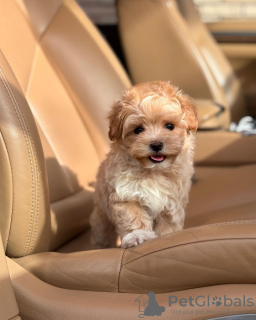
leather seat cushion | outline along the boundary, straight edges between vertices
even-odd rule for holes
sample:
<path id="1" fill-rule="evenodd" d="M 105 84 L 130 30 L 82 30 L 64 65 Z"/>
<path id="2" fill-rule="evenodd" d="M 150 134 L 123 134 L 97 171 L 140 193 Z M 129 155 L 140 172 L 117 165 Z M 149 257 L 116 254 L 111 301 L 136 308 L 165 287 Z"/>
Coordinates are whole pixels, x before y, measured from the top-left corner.
<path id="1" fill-rule="evenodd" d="M 255 218 L 256 204 L 255 193 L 256 195 L 256 165 L 249 165 L 240 167 L 196 167 L 195 174 L 195 181 L 192 186 L 189 202 L 186 212 L 185 228 L 216 223 L 225 222 L 253 219 Z M 67 253 L 90 250 L 90 228 L 85 231 L 64 244 L 64 245 L 57 249 L 58 252 Z"/>
<path id="2" fill-rule="evenodd" d="M 185 228 L 197 226 L 211 223 L 232 221 L 244 219 L 250 219 L 255 217 L 256 201 L 256 165 L 248 165 L 244 166 L 224 169 L 222 168 L 214 171 L 214 174 L 208 174 L 204 180 L 201 175 L 201 180 L 195 182 L 191 189 L 189 201 L 186 212 Z"/>
<path id="3" fill-rule="evenodd" d="M 20 313 L 23 319 L 35 319 L 39 320 L 52 319 L 60 319 L 64 320 L 77 319 L 101 319 L 108 320 L 119 319 L 126 320 L 137 319 L 139 315 L 144 311 L 139 312 L 138 300 L 139 294 L 124 294 L 109 292 L 94 292 L 62 289 L 57 287 L 52 286 L 42 281 L 23 268 L 12 260 L 7 258 L 8 267 L 19 306 Z M 182 298 L 189 299 L 189 297 L 208 296 L 212 297 L 225 295 L 233 300 L 238 298 L 243 302 L 245 292 L 247 297 L 251 297 L 255 302 L 256 296 L 256 285 L 252 284 L 225 284 L 223 285 L 213 286 L 175 292 L 156 294 L 156 300 L 160 306 L 165 306 L 166 310 L 161 316 L 160 320 L 176 320 L 181 308 L 179 303 L 173 304 L 170 310 L 168 306 L 169 296 L 176 296 L 179 300 Z M 192 320 L 205 319 L 237 314 L 251 313 L 255 313 L 255 307 L 241 305 L 227 310 L 227 307 L 223 304 L 217 308 L 211 303 L 202 316 L 202 307 L 187 304 L 186 311 L 182 316 L 182 320 Z"/>
<path id="4" fill-rule="evenodd" d="M 36 254 L 17 259 L 16 262 L 42 280 L 57 287 L 76 290 L 133 293 L 143 293 L 151 289 L 156 293 L 160 293 L 224 284 L 256 284 L 255 264 L 256 260 L 255 252 L 256 248 L 256 219 L 250 220 L 216 224 L 191 228 L 151 240 L 131 249 L 108 249 L 78 252 L 68 254 L 52 252 Z"/>
<path id="5" fill-rule="evenodd" d="M 179 232 L 154 239 L 134 248 L 124 250 L 120 248 L 88 251 L 80 251 L 88 249 L 89 237 L 89 232 L 85 232 L 60 248 L 60 252 L 40 253 L 20 258 L 16 260 L 19 264 L 40 279 L 57 287 L 76 290 L 133 293 L 142 293 L 152 289 L 156 293 L 161 293 L 224 284 L 252 284 L 256 284 L 255 268 L 256 258 L 254 253 L 256 249 L 256 220 L 252 218 L 255 216 L 256 165 L 248 165 L 220 171 L 197 182 L 192 187 L 185 225 L 185 229 Z M 73 251 L 72 250 L 81 252 L 61 253 Z"/>

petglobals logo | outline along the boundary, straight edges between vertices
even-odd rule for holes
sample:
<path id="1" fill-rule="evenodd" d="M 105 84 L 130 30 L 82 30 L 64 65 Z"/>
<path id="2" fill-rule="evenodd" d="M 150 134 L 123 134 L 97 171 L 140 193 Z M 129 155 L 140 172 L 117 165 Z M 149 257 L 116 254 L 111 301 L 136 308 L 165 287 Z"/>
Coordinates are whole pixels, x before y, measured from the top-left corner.
<path id="1" fill-rule="evenodd" d="M 152 317 L 156 316 L 160 319 L 163 315 L 167 316 L 168 313 L 174 315 L 178 318 L 181 318 L 185 315 L 190 314 L 201 315 L 203 314 L 208 316 L 215 315 L 219 313 L 224 314 L 228 314 L 236 312 L 236 307 L 244 307 L 251 311 L 255 304 L 252 298 L 245 295 L 241 295 L 240 297 L 231 297 L 225 294 L 222 296 L 203 295 L 193 296 L 179 297 L 175 295 L 169 295 L 169 301 L 165 301 L 159 302 L 154 292 L 153 291 L 142 294 L 135 300 L 138 305 L 138 318 Z"/>
<path id="2" fill-rule="evenodd" d="M 244 295 L 240 298 L 232 298 L 225 295 L 221 297 L 222 296 L 209 296 L 211 295 L 205 296 L 201 295 L 194 298 L 191 296 L 187 298 L 179 298 L 176 296 L 169 296 L 169 305 L 170 307 L 174 306 L 187 307 L 208 307 L 213 306 L 220 307 L 218 306 L 231 307 L 239 307 L 243 306 L 246 307 L 250 307 L 254 306 L 253 298 L 249 298 Z"/>
<path id="3" fill-rule="evenodd" d="M 161 316 L 164 311 L 165 313 L 165 307 L 158 304 L 158 303 L 156 300 L 155 293 L 153 292 L 148 292 L 147 294 L 143 294 L 138 297 L 135 301 L 137 301 L 139 304 L 139 312 L 140 312 L 138 316 L 139 318 L 143 318 L 146 316 Z"/>

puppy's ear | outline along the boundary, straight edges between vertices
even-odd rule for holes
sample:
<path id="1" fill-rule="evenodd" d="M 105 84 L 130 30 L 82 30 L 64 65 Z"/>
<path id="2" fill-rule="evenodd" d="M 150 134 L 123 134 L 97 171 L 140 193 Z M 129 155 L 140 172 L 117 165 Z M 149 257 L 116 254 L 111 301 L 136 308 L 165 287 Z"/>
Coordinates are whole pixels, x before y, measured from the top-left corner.
<path id="1" fill-rule="evenodd" d="M 123 104 L 121 99 L 120 99 L 116 101 L 115 102 L 109 115 L 109 130 L 108 135 L 110 140 L 113 141 L 118 139 L 122 136 L 123 126 L 125 119 L 127 116 L 127 111 L 124 105 Z"/>
<path id="2" fill-rule="evenodd" d="M 184 112 L 186 122 L 187 122 L 188 127 L 188 131 L 192 132 L 196 132 L 198 127 L 198 120 L 197 116 L 196 107 L 193 101 L 188 95 L 183 94 L 179 96 L 178 99 L 180 103 L 183 114 Z"/>

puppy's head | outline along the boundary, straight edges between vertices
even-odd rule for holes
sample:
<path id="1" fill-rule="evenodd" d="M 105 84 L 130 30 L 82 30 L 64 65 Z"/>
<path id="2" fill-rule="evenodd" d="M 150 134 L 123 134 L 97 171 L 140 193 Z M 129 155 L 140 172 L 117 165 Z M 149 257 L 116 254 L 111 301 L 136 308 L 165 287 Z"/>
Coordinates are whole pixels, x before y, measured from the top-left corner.
<path id="1" fill-rule="evenodd" d="M 182 150 L 187 137 L 193 132 L 196 132 L 198 124 L 195 107 L 191 99 L 176 87 L 167 82 L 159 81 L 153 81 L 139 84 L 127 90 L 123 95 L 121 99 L 115 102 L 109 117 L 110 123 L 109 136 L 110 140 L 114 141 L 126 149 L 130 156 L 139 161 L 141 165 L 147 168 L 168 168 L 175 160 L 177 156 Z"/>

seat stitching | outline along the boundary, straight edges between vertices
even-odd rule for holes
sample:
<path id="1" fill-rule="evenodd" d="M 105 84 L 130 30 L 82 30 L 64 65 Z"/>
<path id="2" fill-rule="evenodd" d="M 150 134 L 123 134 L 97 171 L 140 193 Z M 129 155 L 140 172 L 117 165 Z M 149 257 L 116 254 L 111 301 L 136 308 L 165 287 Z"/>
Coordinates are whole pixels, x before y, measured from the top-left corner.
<path id="1" fill-rule="evenodd" d="M 57 256 L 50 264 L 49 271 L 49 275 L 50 275 L 54 272 L 58 275 L 62 276 L 68 280 L 66 281 L 70 281 L 79 285 L 84 290 L 86 290 L 86 281 L 85 283 L 79 279 L 74 276 L 74 275 L 69 273 L 65 268 L 65 256 L 64 259 L 64 263 L 63 261 L 64 269 L 59 268 L 58 263 L 60 266 L 63 259 L 62 258 Z M 108 281 L 110 280 L 103 277 L 101 277 L 101 282 L 108 288 L 114 287 L 113 286 L 112 282 Z M 97 274 L 90 273 L 90 276 L 93 280 L 93 282 L 97 282 L 98 278 L 99 280 L 99 275 Z M 48 283 L 50 283 L 51 275 L 47 280 Z M 88 269 L 86 271 L 88 274 Z"/>
<path id="2" fill-rule="evenodd" d="M 134 286 L 140 289 L 144 288 L 139 285 L 135 283 L 124 274 L 123 277 L 124 275 L 124 279 L 125 277 L 127 281 Z M 124 293 L 127 291 L 119 291 L 119 293 Z"/>
<path id="3" fill-rule="evenodd" d="M 40 192 L 39 177 L 39 173 L 37 157 L 35 147 L 31 133 L 22 109 L 20 106 L 8 81 L 8 79 L 6 79 L 7 83 L 9 86 L 10 91 L 16 104 L 19 108 L 22 116 L 24 120 L 25 126 L 29 135 L 30 142 L 32 146 L 32 148 L 34 159 L 36 166 L 36 186 L 35 190 L 36 208 L 36 214 L 35 227 L 33 233 L 32 244 L 30 243 L 31 246 L 29 251 L 29 253 L 27 249 L 27 253 L 31 254 L 34 247 L 36 237 L 38 229 L 39 212 L 40 204 Z"/>
<path id="4" fill-rule="evenodd" d="M 11 213 L 11 220 L 10 222 L 8 235 L 7 237 L 6 248 L 7 250 L 7 246 L 11 231 L 13 216 L 14 200 L 14 185 L 13 172 L 12 165 L 10 159 L 10 157 L 6 142 L 1 130 L 0 128 L 0 133 L 2 137 L 6 150 L 8 157 L 9 162 L 11 170 L 12 182 L 12 200 L 11 204 L 12 208 Z"/>
<path id="5" fill-rule="evenodd" d="M 131 269 L 126 269 L 130 272 L 138 275 L 139 276 L 146 278 L 149 278 L 149 280 L 158 280 L 159 282 L 159 277 L 157 276 L 153 276 L 150 274 L 151 275 L 147 274 L 146 274 L 143 272 L 135 271 Z M 168 279 L 169 283 L 171 280 L 172 279 Z M 174 285 L 173 281 L 172 284 L 173 285 Z"/>
<path id="6" fill-rule="evenodd" d="M 251 238 L 252 237 L 248 238 L 235 238 L 217 239 L 212 239 L 196 241 L 193 241 L 189 243 L 184 243 L 173 246 L 171 246 L 156 250 L 143 255 L 143 256 L 138 257 L 123 264 L 121 265 L 123 266 L 127 265 L 135 261 L 147 256 L 152 255 L 156 253 L 170 249 L 171 249 L 184 246 L 189 245 L 200 243 L 211 242 L 218 241 L 222 241 L 239 240 L 256 240 L 255 238 Z"/>
<path id="7" fill-rule="evenodd" d="M 256 222 L 256 219 L 252 219 L 248 220 L 243 220 L 231 222 L 223 222 L 219 223 L 211 224 L 200 226 L 188 228 L 168 235 L 162 236 L 163 237 L 161 238 L 172 237 L 179 233 L 199 229 L 199 228 L 204 229 L 205 227 L 222 225 L 226 225 L 245 224 L 251 224 Z M 145 254 L 130 261 L 124 264 L 123 265 L 127 264 L 138 259 L 142 258 L 147 255 L 151 254 L 155 252 L 162 251 L 166 249 L 177 247 L 186 244 L 181 244 L 179 245 L 171 246 Z M 203 240 L 197 242 L 210 241 L 214 241 L 218 239 L 213 239 L 215 240 Z M 195 242 L 190 242 L 193 243 L 197 243 Z"/>
<path id="8" fill-rule="evenodd" d="M 33 154 L 35 151 L 33 147 L 33 153 L 31 152 L 29 142 L 33 145 L 33 143 L 29 129 L 26 120 L 22 111 L 17 101 L 12 89 L 4 72 L 2 68 L 3 67 L 0 67 L 0 71 L 1 75 L 2 75 L 1 80 L 12 103 L 13 106 L 22 130 L 23 134 L 27 147 L 29 159 L 32 178 L 32 193 L 31 214 L 29 228 L 28 235 L 25 247 L 22 256 L 24 256 L 27 250 L 30 238 L 32 226 L 33 218 L 33 213 L 35 209 L 35 203 L 34 205 L 35 196 L 37 196 L 35 188 L 35 180 L 32 160 Z M 39 177 L 38 168 L 37 166 L 37 169 L 37 177 Z M 37 185 L 39 188 L 39 181 L 37 181 Z M 37 165 L 37 160 L 35 156 L 35 161 Z M 38 204 L 38 211 L 39 209 L 39 202 Z"/>
<path id="9" fill-rule="evenodd" d="M 26 121 L 26 117 L 24 115 L 22 108 L 20 107 L 15 95 L 11 88 L 10 84 L 9 87 L 11 91 L 12 95 L 17 106 L 19 107 L 21 114 L 23 117 L 25 124 L 27 130 L 29 135 L 31 146 L 32 144 L 32 148 L 34 159 L 36 166 L 36 186 L 35 190 L 36 208 L 36 213 L 35 230 L 34 228 L 32 243 L 29 252 L 29 254 L 31 254 L 34 247 L 36 237 L 38 229 L 39 212 L 40 204 L 40 194 L 39 173 L 37 155 L 33 139 L 28 125 Z M 8 79 L 7 80 L 7 81 L 9 85 Z"/>
<path id="10" fill-rule="evenodd" d="M 173 260 L 178 262 L 183 263 L 186 265 L 203 269 L 208 270 L 210 269 L 211 270 L 218 272 L 222 272 L 226 273 L 229 271 L 223 270 L 215 269 L 208 267 L 190 263 L 177 259 L 173 257 L 163 257 L 161 258 L 168 259 L 173 259 Z M 138 275 L 142 275 L 144 277 L 152 278 L 157 280 L 160 281 L 160 279 L 151 275 L 146 275 L 137 271 L 135 271 L 131 269 L 127 269 L 128 271 L 129 272 L 134 273 Z M 256 240 L 256 239 L 248 238 L 239 238 L 241 239 L 235 238 L 232 238 L 228 239 L 219 239 L 219 241 L 239 240 Z M 176 286 L 176 289 L 173 290 L 180 290 L 188 289 L 191 287 L 185 287 L 179 288 L 177 289 L 177 284 L 175 284 L 172 282 L 168 285 L 175 286 Z M 136 287 L 138 287 L 139 286 L 135 283 L 125 275 L 125 272 L 123 275 L 127 280 L 130 283 Z M 215 240 L 208 240 L 206 241 L 199 241 L 202 242 L 211 242 Z M 186 244 L 182 244 L 179 246 L 189 245 L 192 243 L 188 243 Z M 235 272 L 231 272 L 235 275 L 239 275 L 239 273 Z M 128 292 L 126 291 L 120 291 L 123 293 Z M 172 247 L 170 248 L 166 248 L 168 249 L 172 249 Z M 158 250 L 161 251 L 166 250 L 164 249 L 162 250 Z M 154 252 L 152 253 L 157 253 L 158 251 Z M 131 263 L 129 262 L 124 265 Z M 229 282 L 226 283 L 229 284 Z M 132 262 L 135 260 L 131 261 Z"/>
<path id="11" fill-rule="evenodd" d="M 7 88 L 5 81 L 4 81 L 5 79 L 2 67 L 0 65 L 0 71 L 1 77 L 0 77 L 3 84 L 10 99 L 13 106 L 19 122 L 24 136 L 28 151 L 30 166 L 32 178 L 32 194 L 33 196 L 34 189 L 33 172 L 32 165 L 31 156 L 27 139 L 26 134 L 25 134 L 23 125 L 20 118 L 20 115 L 18 114 L 16 106 L 15 106 L 13 101 Z M 31 214 L 32 216 L 33 206 L 33 197 L 32 195 L 32 201 Z M 31 221 L 30 219 L 30 223 L 29 230 L 31 227 Z M 8 236 L 8 240 L 7 243 L 8 245 L 9 238 Z M 12 213 L 13 215 L 13 212 Z M 10 234 L 9 235 L 10 237 Z"/>
<path id="12" fill-rule="evenodd" d="M 118 278 L 118 289 L 117 287 L 118 291 L 119 292 L 120 292 L 119 287 L 120 289 L 120 283 L 121 269 L 123 265 L 122 261 L 123 261 L 124 254 L 126 250 L 127 249 L 124 249 L 122 255 L 120 263 L 119 273 Z"/>
<path id="13" fill-rule="evenodd" d="M 172 256 L 164 256 L 160 259 L 173 260 L 181 264 L 183 264 L 186 266 L 199 268 L 197 269 L 203 269 L 216 272 L 220 272 L 229 274 L 240 275 L 238 274 L 240 273 L 229 270 L 220 269 L 209 266 L 202 265 L 194 263 L 181 260 Z M 216 241 L 225 241 L 234 240 L 238 240 L 238 238 L 228 238 L 230 239 L 225 239 L 209 240 L 209 242 Z M 129 270 L 129 271 L 133 272 L 137 272 L 130 269 Z M 251 241 L 251 238 L 247 238 L 245 239 L 250 239 Z M 192 243 L 188 243 L 188 245 L 190 244 Z M 201 240 L 200 242 L 197 243 L 201 243 Z M 195 241 L 194 243 L 196 243 Z"/>
<path id="14" fill-rule="evenodd" d="M 37 185 L 35 185 L 35 181 L 38 176 L 37 160 L 34 153 L 33 142 L 24 114 L 21 107 L 19 105 L 7 78 L 4 73 L 5 80 L 8 88 L 9 88 L 9 92 L 12 98 L 12 100 L 18 108 L 17 108 L 20 113 L 21 118 L 23 121 L 24 127 L 26 130 L 26 134 L 28 134 L 29 141 L 32 146 L 32 148 L 33 154 L 30 150 L 31 159 L 31 164 L 33 172 L 34 190 L 32 194 L 32 198 L 33 200 L 38 199 L 37 194 L 38 189 L 35 188 L 38 187 L 38 178 L 37 180 Z M 28 253 L 28 246 L 31 240 L 32 226 L 33 221 L 34 223 L 34 213 L 33 215 L 31 211 L 31 226 L 29 234 L 27 238 L 27 240 L 26 245 L 22 254 L 22 257 L 26 253 Z M 32 160 L 35 160 L 36 163 L 37 175 L 35 178 L 34 173 L 33 162 Z M 33 203 L 33 213 L 35 210 L 35 206 Z M 31 148 L 30 144 L 27 145 Z M 34 155 L 34 159 L 33 159 L 33 155 Z"/>

